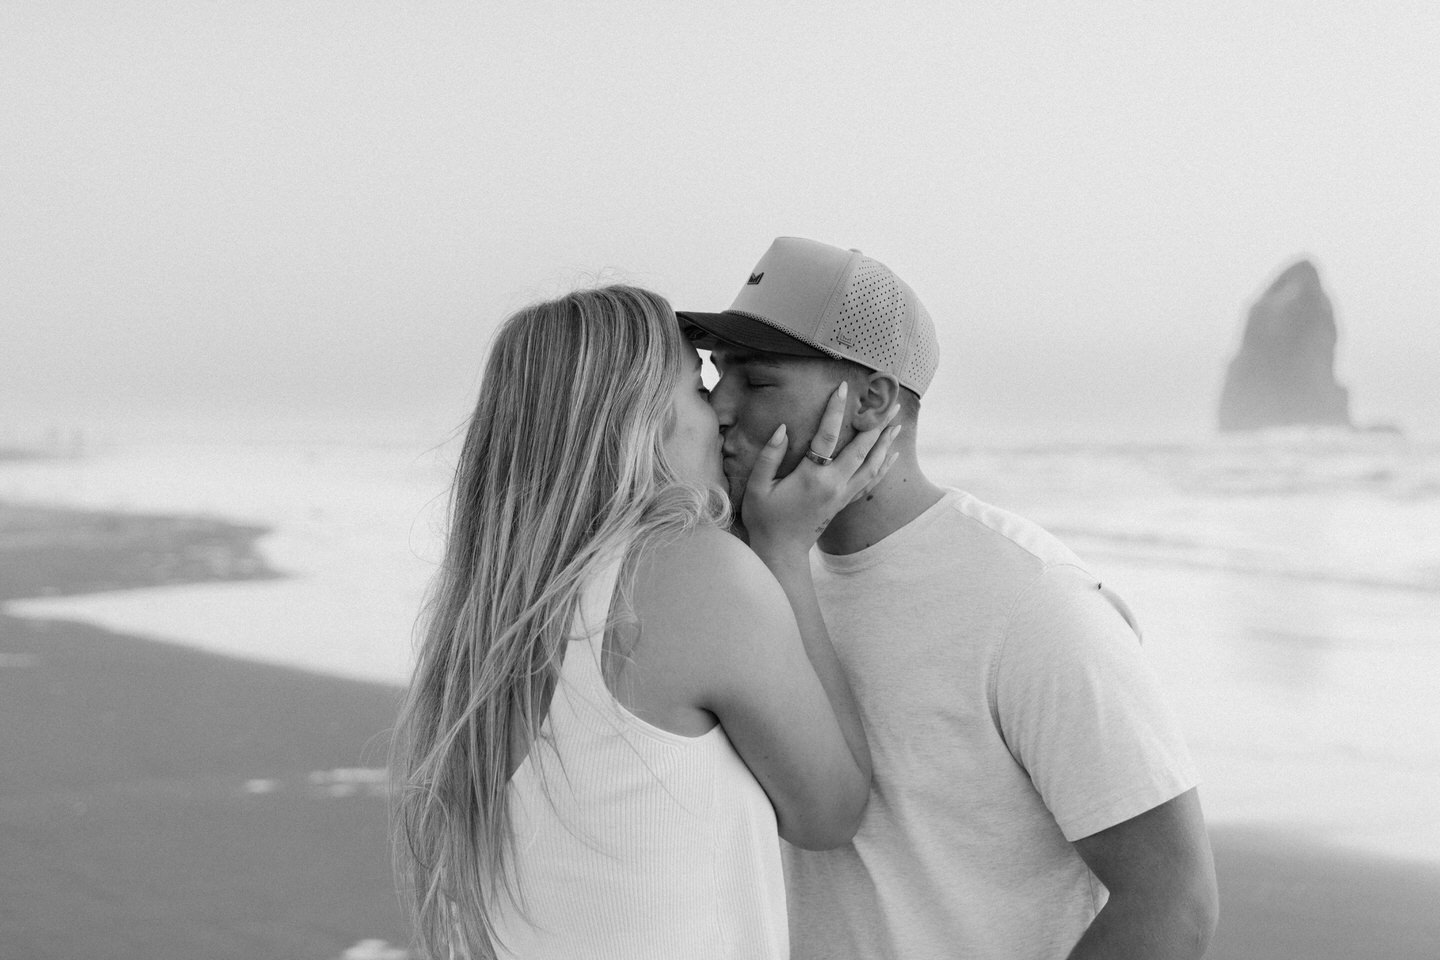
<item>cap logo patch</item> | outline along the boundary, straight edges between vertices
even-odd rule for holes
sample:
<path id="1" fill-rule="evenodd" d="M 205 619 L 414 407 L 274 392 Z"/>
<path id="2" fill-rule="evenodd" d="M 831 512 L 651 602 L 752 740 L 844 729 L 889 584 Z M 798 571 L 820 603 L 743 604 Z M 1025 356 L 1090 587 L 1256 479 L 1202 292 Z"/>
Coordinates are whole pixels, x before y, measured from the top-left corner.
<path id="1" fill-rule="evenodd" d="M 761 281 L 765 273 L 761 272 L 759 273 L 751 274 L 747 281 L 747 285 L 758 285 Z"/>

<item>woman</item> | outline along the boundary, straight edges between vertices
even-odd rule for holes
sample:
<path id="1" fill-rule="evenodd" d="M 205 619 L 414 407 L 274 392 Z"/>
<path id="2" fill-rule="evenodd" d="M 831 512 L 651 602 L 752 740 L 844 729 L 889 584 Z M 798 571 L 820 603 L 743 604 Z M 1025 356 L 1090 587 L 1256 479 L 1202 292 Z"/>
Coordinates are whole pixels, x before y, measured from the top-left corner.
<path id="1" fill-rule="evenodd" d="M 457 469 L 446 555 L 433 585 L 414 674 L 395 740 L 397 865 L 424 949 L 436 957 L 781 958 L 789 953 L 777 835 L 809 848 L 839 845 L 854 835 L 869 792 L 870 760 L 853 700 L 838 668 L 810 585 L 808 551 L 823 523 L 880 476 L 895 428 L 860 435 L 826 467 L 808 461 L 778 484 L 773 474 L 785 447 L 782 427 L 755 468 L 745 506 L 754 552 L 727 533 L 718 425 L 701 383 L 699 362 L 665 300 L 644 290 L 617 286 L 579 292 L 517 312 L 497 334 Z M 831 436 L 842 418 L 843 391 L 826 410 Z"/>

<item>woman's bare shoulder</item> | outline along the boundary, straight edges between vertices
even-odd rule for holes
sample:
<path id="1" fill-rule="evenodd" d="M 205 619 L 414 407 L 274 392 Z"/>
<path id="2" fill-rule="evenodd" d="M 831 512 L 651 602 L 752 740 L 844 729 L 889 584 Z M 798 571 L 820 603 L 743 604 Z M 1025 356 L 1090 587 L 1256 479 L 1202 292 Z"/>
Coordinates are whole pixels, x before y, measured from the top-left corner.
<path id="1" fill-rule="evenodd" d="M 637 631 L 634 644 L 629 651 L 628 686 L 620 697 L 631 710 L 670 730 L 663 718 L 686 717 L 708 709 L 726 691 L 745 684 L 745 671 L 765 662 L 764 650 L 776 647 L 797 630 L 784 592 L 757 556 L 728 532 L 709 526 L 644 546 L 637 562 L 630 601 Z"/>
<path id="2" fill-rule="evenodd" d="M 744 610 L 763 616 L 789 616 L 789 605 L 781 588 L 759 557 L 734 536 L 716 526 L 702 526 L 645 547 L 637 562 L 635 591 L 638 606 L 670 608 L 693 623 L 709 614 L 722 615 L 727 623 L 750 619 Z"/>

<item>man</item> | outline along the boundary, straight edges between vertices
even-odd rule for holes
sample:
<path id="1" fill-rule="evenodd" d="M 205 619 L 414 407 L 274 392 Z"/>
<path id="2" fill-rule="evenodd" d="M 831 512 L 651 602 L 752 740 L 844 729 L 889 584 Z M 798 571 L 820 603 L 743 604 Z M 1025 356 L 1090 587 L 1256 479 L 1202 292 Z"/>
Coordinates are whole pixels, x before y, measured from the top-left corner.
<path id="1" fill-rule="evenodd" d="M 1031 960 L 1200 957 L 1213 931 L 1217 909 L 1213 865 L 1188 753 L 1143 657 L 1128 609 L 1066 548 L 1034 524 L 927 480 L 914 452 L 920 402 L 939 361 L 933 324 L 912 290 L 882 264 L 861 254 L 802 239 L 780 237 L 759 261 L 728 312 L 680 314 L 691 338 L 708 349 L 720 375 L 710 397 L 721 424 L 725 472 L 738 510 L 753 458 L 782 421 L 790 438 L 782 474 L 806 456 L 827 397 L 842 379 L 849 383 L 845 436 L 879 424 L 894 403 L 901 405 L 898 459 L 876 489 L 838 514 L 822 532 L 814 558 L 816 587 L 836 649 L 860 704 L 875 765 L 871 799 L 854 843 L 832 851 L 785 850 L 793 956 L 798 960 L 957 958 Z"/>

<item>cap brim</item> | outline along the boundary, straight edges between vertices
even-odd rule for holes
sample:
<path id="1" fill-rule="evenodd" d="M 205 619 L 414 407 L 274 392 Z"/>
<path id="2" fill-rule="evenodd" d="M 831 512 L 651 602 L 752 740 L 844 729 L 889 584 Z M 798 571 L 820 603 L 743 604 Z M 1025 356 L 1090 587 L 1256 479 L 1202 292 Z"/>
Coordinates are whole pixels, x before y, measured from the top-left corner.
<path id="1" fill-rule="evenodd" d="M 702 349 L 713 349 L 717 342 L 766 353 L 800 357 L 834 357 L 835 355 L 812 346 L 770 325 L 752 317 L 730 311 L 718 313 L 703 313 L 678 310 L 676 314 L 691 343 Z"/>

